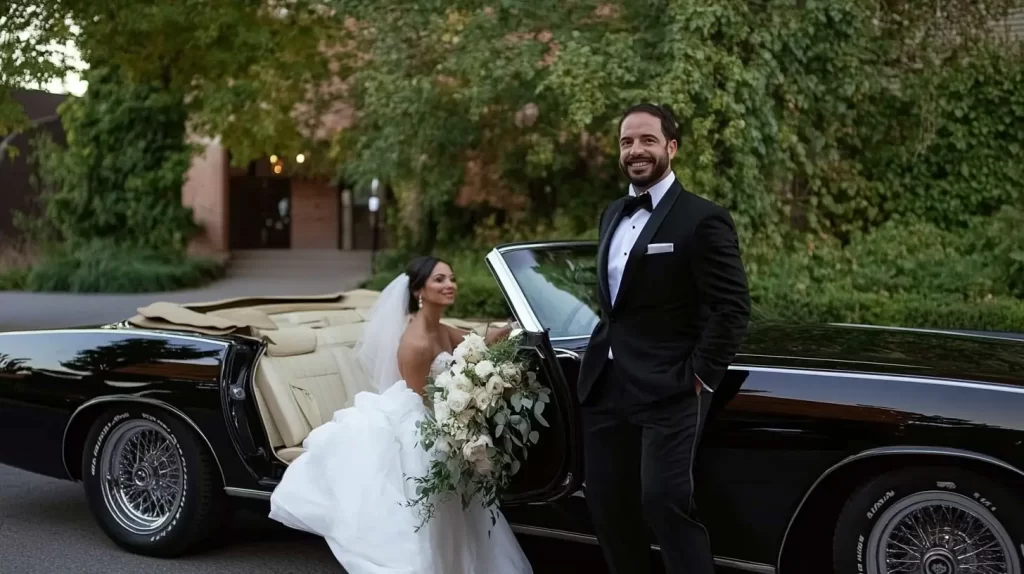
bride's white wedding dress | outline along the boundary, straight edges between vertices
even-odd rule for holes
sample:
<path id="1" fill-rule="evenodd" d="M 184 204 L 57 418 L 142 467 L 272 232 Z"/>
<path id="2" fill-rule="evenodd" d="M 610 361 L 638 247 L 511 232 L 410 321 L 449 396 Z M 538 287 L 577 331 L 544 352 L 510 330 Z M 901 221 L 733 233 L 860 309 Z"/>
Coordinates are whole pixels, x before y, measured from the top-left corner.
<path id="1" fill-rule="evenodd" d="M 354 406 L 336 412 L 332 420 L 313 430 L 303 443 L 306 452 L 293 461 L 272 496 L 270 517 L 291 527 L 324 536 L 335 556 L 349 574 L 507 574 L 532 573 L 531 567 L 504 517 L 499 514 L 497 523 L 492 527 L 490 512 L 475 502 L 464 512 L 458 498 L 437 506 L 434 516 L 419 532 L 414 531 L 420 520 L 417 509 L 404 506 L 415 495 L 416 483 L 405 478 L 426 475 L 431 455 L 417 443 L 419 436 L 416 424 L 427 412 L 421 396 L 409 389 L 404 381 L 398 381 L 380 393 L 362 392 L 355 397 Z M 449 366 L 452 356 L 444 352 L 433 360 L 430 371 L 434 376 Z"/>

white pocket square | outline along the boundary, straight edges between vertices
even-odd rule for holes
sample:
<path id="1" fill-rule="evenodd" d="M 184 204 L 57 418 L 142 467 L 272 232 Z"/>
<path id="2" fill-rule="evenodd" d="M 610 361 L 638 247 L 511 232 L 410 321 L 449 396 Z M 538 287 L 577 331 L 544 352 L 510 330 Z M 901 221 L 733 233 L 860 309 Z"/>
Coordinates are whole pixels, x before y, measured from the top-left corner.
<path id="1" fill-rule="evenodd" d="M 652 254 L 671 253 L 674 249 L 674 245 L 671 243 L 660 243 L 658 244 L 649 244 L 647 250 L 647 254 Z"/>

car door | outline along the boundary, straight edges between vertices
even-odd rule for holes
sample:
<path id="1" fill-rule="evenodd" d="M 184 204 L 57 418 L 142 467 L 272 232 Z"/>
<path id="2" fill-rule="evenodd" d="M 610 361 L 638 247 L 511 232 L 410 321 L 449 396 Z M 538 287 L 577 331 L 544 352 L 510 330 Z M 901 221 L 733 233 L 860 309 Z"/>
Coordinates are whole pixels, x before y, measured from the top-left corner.
<path id="1" fill-rule="evenodd" d="M 530 298 L 543 295 L 536 292 L 536 271 L 529 265 L 530 253 L 528 249 L 498 248 L 487 257 L 487 263 L 523 333 L 522 352 L 530 360 L 542 382 L 553 390 L 552 408 L 543 411 L 549 427 L 541 429 L 541 441 L 534 446 L 503 500 L 504 505 L 514 505 L 518 503 L 553 502 L 570 497 L 580 489 L 582 466 L 579 431 L 579 416 L 575 392 L 576 371 L 571 365 L 579 357 L 567 349 L 557 348 L 552 344 L 552 329 L 539 322 Z M 579 313 L 578 305 L 572 305 Z"/>

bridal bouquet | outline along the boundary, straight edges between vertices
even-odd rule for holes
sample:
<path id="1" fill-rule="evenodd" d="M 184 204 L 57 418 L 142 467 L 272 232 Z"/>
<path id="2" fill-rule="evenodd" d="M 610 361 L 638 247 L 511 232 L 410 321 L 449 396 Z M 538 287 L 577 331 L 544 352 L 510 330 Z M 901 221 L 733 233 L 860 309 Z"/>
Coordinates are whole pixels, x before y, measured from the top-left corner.
<path id="1" fill-rule="evenodd" d="M 516 359 L 518 347 L 517 338 L 509 338 L 488 346 L 479 335 L 469 333 L 454 351 L 454 361 L 449 369 L 427 380 L 425 395 L 432 401 L 432 411 L 419 424 L 421 446 L 434 454 L 428 472 L 424 477 L 415 477 L 417 497 L 406 506 L 418 506 L 422 521 L 416 531 L 432 517 L 436 501 L 458 495 L 465 510 L 475 498 L 492 513 L 492 525 L 495 521 L 498 499 L 526 459 L 530 446 L 539 443 L 539 433 L 533 427 L 534 422 L 547 427 L 542 411 L 550 401 L 550 389 L 540 385 L 534 373 Z"/>

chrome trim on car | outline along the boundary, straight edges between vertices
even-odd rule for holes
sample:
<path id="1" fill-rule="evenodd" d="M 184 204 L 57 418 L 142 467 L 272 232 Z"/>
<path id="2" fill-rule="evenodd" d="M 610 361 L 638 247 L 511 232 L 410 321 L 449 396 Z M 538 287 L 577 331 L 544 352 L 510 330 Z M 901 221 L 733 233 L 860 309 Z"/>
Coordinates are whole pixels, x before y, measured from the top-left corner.
<path id="1" fill-rule="evenodd" d="M 590 245 L 597 247 L 599 243 L 595 240 L 569 240 L 565 241 L 541 241 L 503 244 L 495 247 L 493 251 L 502 254 L 512 251 L 531 249 L 557 247 L 580 247 Z"/>
<path id="2" fill-rule="evenodd" d="M 871 449 L 846 457 L 823 472 L 805 493 L 789 521 L 783 536 L 778 555 L 776 569 L 781 571 L 781 563 L 787 540 L 794 522 L 808 499 L 824 479 L 840 468 L 856 461 L 880 456 L 901 455 L 921 455 L 944 456 L 977 461 L 993 465 L 1017 474 L 1024 478 L 1024 471 L 994 457 L 960 449 L 940 447 L 916 446 L 892 446 Z"/>
<path id="3" fill-rule="evenodd" d="M 580 355 L 576 352 L 569 350 L 555 347 L 554 350 L 557 359 L 558 358 L 565 357 L 572 358 L 578 361 L 581 360 Z"/>
<path id="4" fill-rule="evenodd" d="M 250 489 L 230 487 L 225 487 L 224 491 L 228 496 L 251 499 L 262 500 L 270 500 L 271 496 L 271 492 Z"/>
<path id="5" fill-rule="evenodd" d="M 740 364 L 733 364 L 728 369 L 745 371 L 820 376 L 827 376 L 841 378 L 851 378 L 873 380 L 885 380 L 890 381 L 950 386 L 986 390 L 1002 391 L 1017 394 L 1024 394 L 1024 388 L 996 383 L 984 383 L 955 379 L 932 377 L 910 376 L 891 374 L 880 374 L 844 371 L 836 371 L 825 369 L 808 369 L 773 367 L 747 366 Z"/>
<path id="6" fill-rule="evenodd" d="M 542 527 L 512 524 L 511 528 L 515 533 L 593 545 L 599 545 L 597 538 L 592 535 Z M 775 574 L 776 569 L 771 565 L 715 556 L 714 561 L 716 566 L 732 568 L 738 570 L 760 574 Z M 660 545 L 652 544 L 651 549 L 660 551 Z"/>
<path id="7" fill-rule="evenodd" d="M 929 334 L 952 335 L 966 337 L 1022 342 L 1021 338 L 994 335 L 978 332 L 959 331 L 939 329 L 919 328 L 892 326 L 846 323 L 830 323 L 830 325 L 842 327 L 870 329 Z"/>
<path id="8" fill-rule="evenodd" d="M 529 332 L 539 333 L 543 332 L 543 328 L 510 269 L 499 251 L 495 249 L 487 255 L 486 260 L 494 271 L 495 277 L 521 325 L 523 329 Z"/>
<path id="9" fill-rule="evenodd" d="M 140 403 L 164 409 L 179 417 L 184 422 L 188 424 L 203 440 L 209 449 L 212 457 L 217 465 L 222 481 L 226 483 L 225 475 L 217 454 L 209 440 L 196 424 L 183 412 L 177 408 L 165 402 L 153 399 L 131 395 L 106 395 L 89 400 L 78 407 L 72 414 L 64 430 L 62 440 L 62 463 L 69 478 L 73 479 L 73 475 L 68 466 L 66 458 L 67 447 L 66 442 L 68 430 L 78 414 L 85 409 L 98 404 L 109 402 L 128 402 Z"/>

